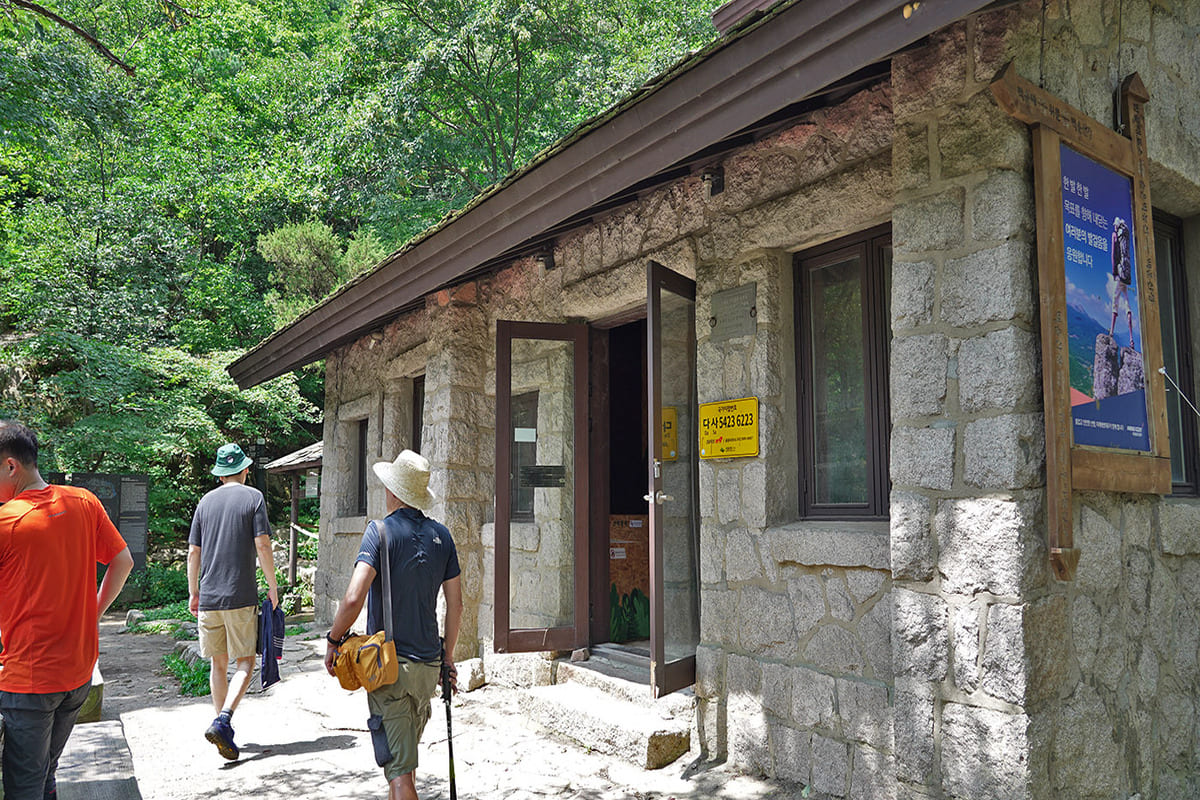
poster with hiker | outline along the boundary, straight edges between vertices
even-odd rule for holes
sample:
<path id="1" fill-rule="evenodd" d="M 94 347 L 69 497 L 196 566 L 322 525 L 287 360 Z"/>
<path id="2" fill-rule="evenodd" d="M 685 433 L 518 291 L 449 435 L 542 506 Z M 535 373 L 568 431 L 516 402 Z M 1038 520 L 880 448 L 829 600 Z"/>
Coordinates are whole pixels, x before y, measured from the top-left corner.
<path id="1" fill-rule="evenodd" d="M 1067 322 L 1073 434 L 1075 444 L 1145 451 L 1150 449 L 1139 309 L 1139 293 L 1133 224 L 1132 180 L 1061 144 L 1061 186 Z"/>

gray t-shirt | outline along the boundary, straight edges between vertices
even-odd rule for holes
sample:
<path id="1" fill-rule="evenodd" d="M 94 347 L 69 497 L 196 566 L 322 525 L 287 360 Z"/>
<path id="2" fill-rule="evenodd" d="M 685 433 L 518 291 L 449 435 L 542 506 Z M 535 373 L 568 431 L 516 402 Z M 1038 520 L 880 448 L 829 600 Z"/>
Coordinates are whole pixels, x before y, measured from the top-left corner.
<path id="1" fill-rule="evenodd" d="M 204 610 L 224 610 L 258 605 L 255 536 L 270 535 L 270 527 L 263 495 L 259 490 L 236 482 L 228 482 L 210 491 L 201 498 L 194 513 L 188 544 L 200 547 L 201 559 L 199 587 L 199 609 Z"/>

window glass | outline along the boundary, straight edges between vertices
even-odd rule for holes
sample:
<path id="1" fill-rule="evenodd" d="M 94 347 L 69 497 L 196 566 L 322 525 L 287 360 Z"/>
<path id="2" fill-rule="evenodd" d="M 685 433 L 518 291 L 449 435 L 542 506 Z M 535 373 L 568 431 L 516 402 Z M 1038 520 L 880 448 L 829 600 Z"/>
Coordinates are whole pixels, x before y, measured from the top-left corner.
<path id="1" fill-rule="evenodd" d="M 528 483 L 528 468 L 537 465 L 538 391 L 533 391 L 513 396 L 511 402 L 512 430 L 513 439 L 510 452 L 512 461 L 512 469 L 510 518 L 514 521 L 532 521 L 534 517 L 534 487 Z"/>
<path id="2" fill-rule="evenodd" d="M 1194 382 L 1186 345 L 1190 340 L 1186 300 L 1187 296 L 1180 225 L 1166 215 L 1156 212 L 1154 236 L 1162 343 L 1163 364 L 1166 372 L 1166 397 L 1173 491 L 1177 495 L 1195 495 L 1197 491 L 1196 470 L 1196 417 L 1189 405 L 1180 390 L 1190 394 Z"/>
<path id="3" fill-rule="evenodd" d="M 811 418 L 814 501 L 820 504 L 867 503 L 869 499 L 865 413 L 865 393 L 862 291 L 863 264 L 861 258 L 857 256 L 810 271 L 808 315 L 810 325 L 812 412 Z"/>
<path id="4" fill-rule="evenodd" d="M 888 355 L 890 348 L 889 298 L 891 257 L 890 230 L 886 225 L 797 254 L 795 258 L 797 297 L 797 368 L 802 515 L 812 518 L 886 518 L 889 506 L 888 435 L 890 428 L 888 397 Z"/>
<path id="5" fill-rule="evenodd" d="M 425 376 L 421 375 L 413 378 L 412 394 L 413 403 L 411 440 L 413 444 L 411 449 L 418 453 L 422 453 L 423 413 L 425 394 Z"/>
<path id="6" fill-rule="evenodd" d="M 357 515 L 367 515 L 367 472 L 370 467 L 367 463 L 368 451 L 368 419 L 362 419 L 357 425 L 356 484 L 356 502 L 355 507 Z"/>

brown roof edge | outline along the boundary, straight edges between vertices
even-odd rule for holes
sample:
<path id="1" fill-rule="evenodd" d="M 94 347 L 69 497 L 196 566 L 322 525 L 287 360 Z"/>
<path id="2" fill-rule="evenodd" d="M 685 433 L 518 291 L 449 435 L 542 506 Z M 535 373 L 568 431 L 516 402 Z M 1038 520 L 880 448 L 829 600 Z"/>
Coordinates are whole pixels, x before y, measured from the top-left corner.
<path id="1" fill-rule="evenodd" d="M 398 309 L 629 187 L 763 118 L 824 89 L 832 83 L 987 5 L 983 0 L 952 0 L 925 3 L 908 20 L 902 17 L 903 0 L 806 0 L 780 7 L 681 71 L 670 73 L 661 86 L 641 91 L 630 103 L 563 146 L 556 146 L 497 189 L 484 194 L 462 212 L 453 216 L 233 362 L 227 369 L 240 387 L 247 388 L 321 358 L 331 350 L 394 317 Z"/>
<path id="2" fill-rule="evenodd" d="M 711 17 L 714 25 L 721 34 L 725 34 L 754 14 L 776 5 L 781 0 L 730 0 L 712 12 Z"/>

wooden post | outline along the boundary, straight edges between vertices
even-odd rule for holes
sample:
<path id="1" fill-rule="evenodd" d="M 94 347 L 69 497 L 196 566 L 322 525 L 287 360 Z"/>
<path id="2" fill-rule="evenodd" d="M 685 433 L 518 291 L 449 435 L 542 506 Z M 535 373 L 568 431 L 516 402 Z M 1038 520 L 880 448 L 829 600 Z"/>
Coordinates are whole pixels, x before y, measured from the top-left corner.
<path id="1" fill-rule="evenodd" d="M 298 544 L 297 535 L 299 500 L 299 472 L 293 472 L 290 489 L 291 501 L 289 535 L 289 557 L 288 576 L 289 586 L 295 586 L 297 579 Z"/>

